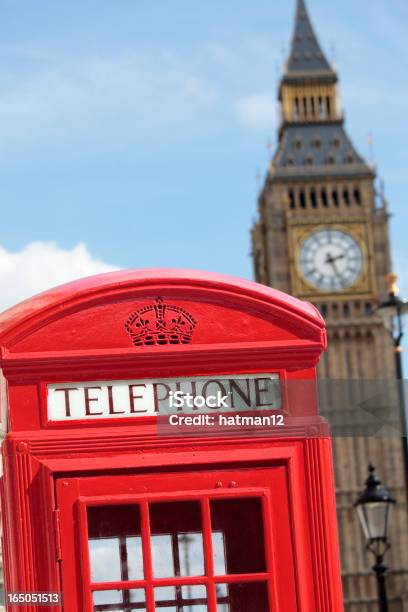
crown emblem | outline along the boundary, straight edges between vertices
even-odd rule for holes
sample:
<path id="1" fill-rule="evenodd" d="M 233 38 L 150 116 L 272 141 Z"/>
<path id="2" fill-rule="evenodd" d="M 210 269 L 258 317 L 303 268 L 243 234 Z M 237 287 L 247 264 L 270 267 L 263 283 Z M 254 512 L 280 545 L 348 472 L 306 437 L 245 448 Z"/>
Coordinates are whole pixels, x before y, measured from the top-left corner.
<path id="1" fill-rule="evenodd" d="M 163 298 L 158 297 L 153 304 L 144 307 L 136 311 L 130 315 L 125 324 L 125 329 L 129 334 L 135 347 L 136 346 L 169 345 L 186 344 L 190 343 L 196 323 L 195 319 L 184 309 L 178 306 L 164 303 Z"/>

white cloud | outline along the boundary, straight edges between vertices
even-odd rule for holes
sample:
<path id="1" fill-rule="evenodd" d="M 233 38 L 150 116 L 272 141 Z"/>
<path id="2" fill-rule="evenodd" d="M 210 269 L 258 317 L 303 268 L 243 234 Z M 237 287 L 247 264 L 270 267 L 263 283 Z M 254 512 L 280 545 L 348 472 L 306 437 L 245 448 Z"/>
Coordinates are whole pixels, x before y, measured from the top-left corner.
<path id="1" fill-rule="evenodd" d="M 69 250 L 62 249 L 56 243 L 36 241 L 27 245 L 19 252 L 9 252 L 0 246 L 0 310 L 3 310 L 24 299 L 52 287 L 78 278 L 115 270 L 116 268 L 92 257 L 85 245 L 81 243 Z"/>
<path id="2" fill-rule="evenodd" d="M 244 97 L 236 101 L 234 109 L 237 118 L 241 124 L 248 128 L 258 130 L 270 130 L 276 127 L 277 117 L 276 103 L 275 96 L 270 93 L 260 93 Z"/>

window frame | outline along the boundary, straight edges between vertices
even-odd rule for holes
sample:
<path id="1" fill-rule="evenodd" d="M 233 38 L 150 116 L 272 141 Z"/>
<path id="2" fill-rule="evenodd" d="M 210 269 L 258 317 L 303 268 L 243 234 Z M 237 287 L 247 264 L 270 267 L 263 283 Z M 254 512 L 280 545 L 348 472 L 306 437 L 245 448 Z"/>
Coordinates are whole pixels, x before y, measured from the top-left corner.
<path id="1" fill-rule="evenodd" d="M 145 588 L 146 610 L 153 612 L 156 608 L 154 602 L 154 589 L 158 587 L 171 586 L 205 585 L 207 589 L 207 604 L 209 612 L 216 612 L 217 608 L 216 584 L 239 584 L 252 582 L 264 582 L 267 586 L 270 610 L 279 609 L 279 601 L 283 598 L 278 594 L 277 583 L 277 576 L 279 561 L 276 557 L 276 518 L 276 512 L 272 511 L 272 484 L 267 483 L 248 486 L 254 479 L 259 481 L 259 474 L 255 478 L 251 470 L 242 472 L 228 468 L 221 471 L 207 470 L 196 473 L 197 478 L 188 486 L 185 473 L 178 473 L 171 478 L 179 486 L 173 491 L 157 491 L 145 493 L 112 494 L 112 483 L 119 478 L 122 486 L 137 479 L 140 484 L 149 480 L 150 475 L 140 475 L 85 477 L 70 480 L 80 481 L 90 493 L 78 495 L 75 505 L 78 541 L 77 576 L 82 576 L 81 598 L 85 604 L 84 611 L 93 611 L 93 591 L 110 590 L 120 590 Z M 88 540 L 88 527 L 87 510 L 88 506 L 119 505 L 139 504 L 140 512 L 143 558 L 145 573 L 143 580 L 118 581 L 95 583 L 91 582 Z M 205 576 L 180 576 L 165 578 L 157 578 L 153 577 L 152 552 L 148 544 L 150 536 L 149 512 L 148 503 L 176 501 L 198 501 L 201 507 L 203 548 Z M 253 497 L 261 499 L 262 508 L 265 554 L 265 572 L 215 575 L 212 542 L 210 500 L 215 499 L 234 499 Z M 217 487 L 218 481 L 213 488 L 199 488 L 199 481 L 210 474 L 213 479 L 235 476 L 240 482 L 240 486 Z M 297 600 L 297 584 L 295 566 L 295 551 L 292 540 L 293 530 L 289 508 L 289 490 L 286 486 L 288 518 L 286 539 L 290 540 L 294 579 L 292 598 Z M 286 470 L 284 465 L 267 468 L 273 480 L 273 472 L 276 467 Z M 98 495 L 91 494 L 96 481 Z M 105 494 L 100 494 L 101 487 L 109 488 Z M 64 510 L 64 501 L 61 495 L 61 509 Z M 262 475 L 265 479 L 265 468 L 261 468 Z M 283 527 L 279 525 L 278 530 L 280 533 Z"/>

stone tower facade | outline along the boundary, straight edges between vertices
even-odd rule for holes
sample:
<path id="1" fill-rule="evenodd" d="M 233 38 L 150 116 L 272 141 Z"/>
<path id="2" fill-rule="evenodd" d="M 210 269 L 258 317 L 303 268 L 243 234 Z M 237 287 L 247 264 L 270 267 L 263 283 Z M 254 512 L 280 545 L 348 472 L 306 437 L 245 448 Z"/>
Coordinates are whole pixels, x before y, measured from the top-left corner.
<path id="1" fill-rule="evenodd" d="M 281 108 L 281 120 L 278 137 L 278 146 L 269 168 L 258 202 L 258 219 L 252 231 L 252 247 L 255 277 L 257 281 L 313 302 L 325 317 L 328 329 L 328 350 L 320 365 L 320 377 L 328 379 L 392 379 L 396 377 L 394 347 L 389 333 L 373 310 L 380 300 L 386 297 L 391 266 L 387 203 L 375 186 L 375 172 L 358 153 L 346 132 L 337 94 L 338 77 L 320 47 L 303 0 L 298 0 L 291 49 L 280 84 L 278 96 Z M 402 446 L 400 437 L 339 436 L 334 439 L 334 460 L 345 608 L 349 612 L 378 612 L 375 577 L 371 571 L 372 559 L 365 549 L 353 503 L 365 482 L 368 460 L 377 465 L 379 475 L 398 500 L 390 535 L 392 547 L 385 559 L 391 568 L 388 583 L 391 612 L 408 612 L 408 520 Z"/>

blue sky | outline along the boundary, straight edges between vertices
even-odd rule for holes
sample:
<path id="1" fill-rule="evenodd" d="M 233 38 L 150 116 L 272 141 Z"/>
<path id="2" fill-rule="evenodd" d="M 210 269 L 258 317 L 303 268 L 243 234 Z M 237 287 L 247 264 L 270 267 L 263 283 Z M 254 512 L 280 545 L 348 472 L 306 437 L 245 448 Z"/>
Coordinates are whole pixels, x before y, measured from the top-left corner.
<path id="1" fill-rule="evenodd" d="M 256 211 L 256 173 L 265 174 L 269 155 L 266 145 L 269 138 L 275 144 L 277 127 L 276 90 L 284 54 L 288 51 L 293 25 L 295 1 L 253 0 L 207 0 L 203 2 L 156 0 L 35 0 L 0 0 L 0 274 L 11 284 L 18 273 L 22 291 L 9 290 L 6 301 L 73 276 L 116 267 L 150 267 L 177 266 L 212 270 L 251 278 L 249 230 Z M 402 0 L 346 0 L 334 3 L 321 0 L 308 0 L 308 7 L 322 45 L 339 70 L 341 96 L 346 116 L 346 126 L 362 155 L 369 157 L 368 134 L 373 133 L 375 158 L 393 211 L 392 231 L 396 269 L 403 275 L 408 263 L 407 223 L 408 219 L 407 124 L 408 4 Z M 408 275 L 401 283 L 408 295 Z M 31 274 L 23 275 L 28 260 Z M 43 272 L 53 262 L 52 274 Z"/>

